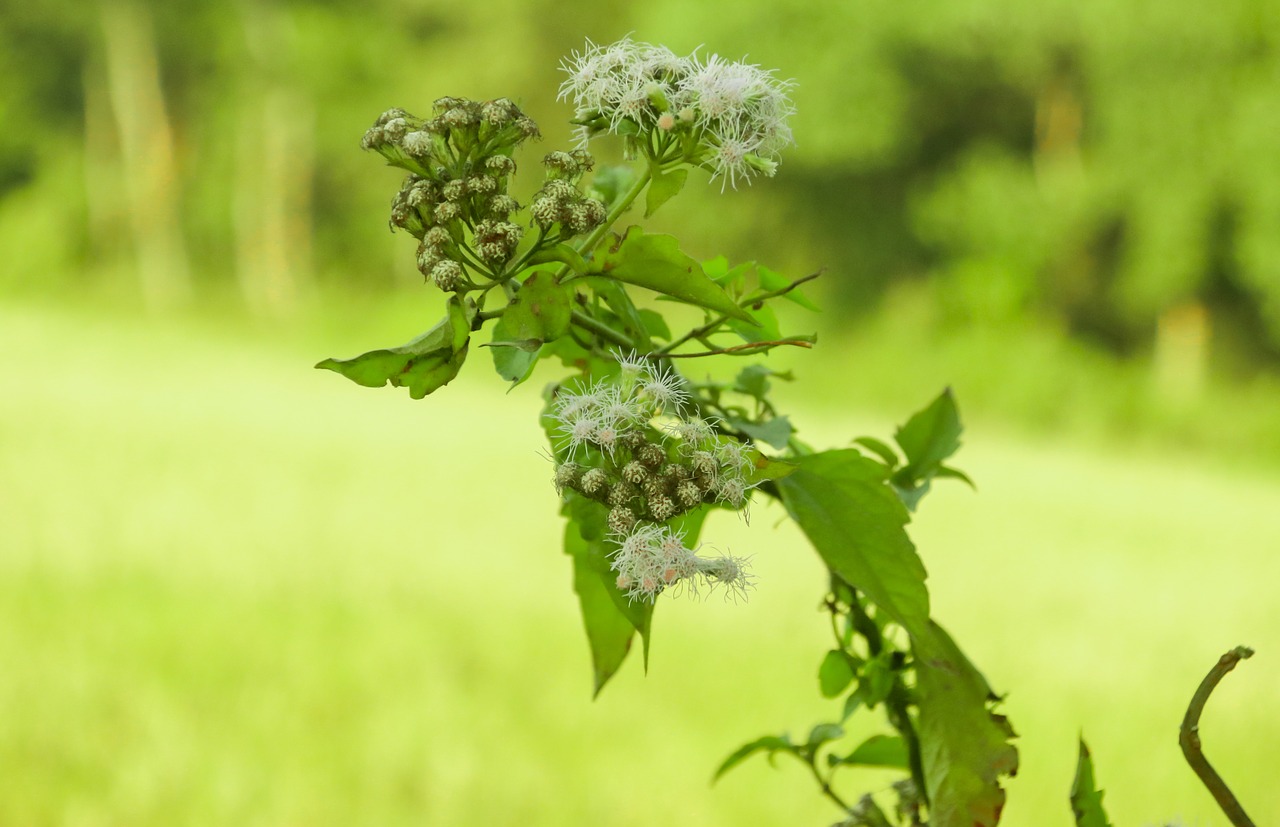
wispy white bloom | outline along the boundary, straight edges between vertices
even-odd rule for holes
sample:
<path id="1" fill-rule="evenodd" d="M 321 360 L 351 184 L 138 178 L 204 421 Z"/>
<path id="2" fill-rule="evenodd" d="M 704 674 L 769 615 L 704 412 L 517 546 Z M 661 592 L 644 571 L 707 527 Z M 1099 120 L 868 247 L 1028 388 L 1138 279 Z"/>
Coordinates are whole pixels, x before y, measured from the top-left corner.
<path id="1" fill-rule="evenodd" d="M 559 97 L 574 104 L 584 140 L 602 132 L 625 134 L 658 132 L 661 136 L 678 129 L 692 130 L 694 149 L 681 148 L 684 160 L 708 168 L 724 185 L 736 187 L 738 181 L 775 173 L 779 152 L 794 141 L 787 120 L 794 111 L 788 95 L 793 82 L 776 79 L 772 71 L 741 61 L 728 61 L 714 54 L 702 61 L 694 55 L 679 57 L 668 49 L 625 39 L 605 47 L 590 43 L 561 65 L 568 77 L 561 85 Z M 647 141 L 640 140 L 635 143 L 649 152 Z M 664 162 L 678 156 L 663 155 Z M 662 147 L 678 145 L 659 142 Z"/>
<path id="2" fill-rule="evenodd" d="M 665 590 L 682 587 L 697 595 L 699 586 L 722 587 L 733 597 L 744 596 L 752 584 L 744 559 L 727 556 L 702 558 L 684 544 L 684 535 L 668 527 L 639 523 L 629 532 L 619 537 L 617 550 L 611 556 L 612 569 L 617 573 L 616 585 L 632 601 L 652 602 Z"/>

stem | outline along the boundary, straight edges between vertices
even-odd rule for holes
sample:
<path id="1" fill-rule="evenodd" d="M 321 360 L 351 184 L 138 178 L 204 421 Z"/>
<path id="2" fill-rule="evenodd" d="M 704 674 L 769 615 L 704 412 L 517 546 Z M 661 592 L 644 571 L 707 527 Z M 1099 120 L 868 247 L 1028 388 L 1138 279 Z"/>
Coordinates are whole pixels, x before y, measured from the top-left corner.
<path id="1" fill-rule="evenodd" d="M 679 358 L 697 358 L 709 356 L 748 352 L 785 345 L 799 346 L 805 348 L 812 348 L 812 343 L 801 340 L 780 340 L 772 341 L 753 342 L 730 347 L 692 353 L 682 353 L 678 354 L 666 352 L 666 347 L 654 354 L 645 354 L 650 358 L 674 359 Z"/>
<path id="2" fill-rule="evenodd" d="M 571 319 L 573 323 L 616 345 L 628 349 L 634 349 L 635 345 L 626 335 L 582 311 L 575 309 L 571 311 Z"/>
<path id="3" fill-rule="evenodd" d="M 693 339 L 700 339 L 714 332 L 730 318 L 726 315 L 721 315 L 703 325 L 692 330 L 660 349 L 658 353 L 665 354 L 669 353 L 681 345 Z M 783 295 L 797 288 L 801 285 L 819 277 L 823 271 L 819 271 L 805 276 L 779 289 L 751 296 L 738 302 L 740 307 L 745 307 Z"/>
<path id="4" fill-rule="evenodd" d="M 829 779 L 824 779 L 818 769 L 812 755 L 809 761 L 805 762 L 819 785 L 822 793 L 830 799 L 846 813 L 850 812 L 851 808 L 849 804 L 842 799 L 831 787 Z"/>
<path id="5" fill-rule="evenodd" d="M 1253 650 L 1243 646 L 1238 646 L 1223 655 L 1200 684 L 1189 705 L 1180 729 L 1179 742 L 1186 760 L 1235 827 L 1255 827 L 1254 823 L 1247 815 L 1220 775 L 1214 770 L 1203 754 L 1198 729 L 1199 718 L 1212 692 L 1222 678 L 1236 666 L 1239 660 L 1253 656 Z"/>
<path id="6" fill-rule="evenodd" d="M 577 249 L 584 257 L 588 255 L 596 248 L 607 232 L 612 226 L 631 205 L 649 183 L 652 177 L 652 169 L 646 166 L 643 172 L 632 186 L 612 208 L 603 222 L 594 229 L 583 241 Z M 563 277 L 569 268 L 566 266 L 559 276 Z"/>

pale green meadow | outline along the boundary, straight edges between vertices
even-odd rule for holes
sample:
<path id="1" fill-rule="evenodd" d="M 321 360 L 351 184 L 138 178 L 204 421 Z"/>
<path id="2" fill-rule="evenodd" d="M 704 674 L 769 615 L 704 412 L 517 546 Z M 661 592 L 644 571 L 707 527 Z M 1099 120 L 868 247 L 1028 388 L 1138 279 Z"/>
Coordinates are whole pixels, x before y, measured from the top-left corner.
<path id="1" fill-rule="evenodd" d="M 419 403 L 400 390 L 368 391 L 310 366 L 325 355 L 351 355 L 372 342 L 367 330 L 260 328 L 196 320 L 161 322 L 11 304 L 0 318 L 0 825 L 611 825 L 827 825 L 839 816 L 799 767 L 753 759 L 711 787 L 711 771 L 739 743 L 770 731 L 802 728 L 840 709 L 819 697 L 815 672 L 826 648 L 821 565 L 777 507 L 758 503 L 749 526 L 717 514 L 702 539 L 753 559 L 758 585 L 748 603 L 661 599 L 647 677 L 638 654 L 593 702 L 589 666 L 536 414 L 548 364 L 525 386 L 505 395 L 478 348 L 461 380 Z M 1003 822 L 1018 827 L 1067 827 L 1077 735 L 1087 737 L 1115 824 L 1227 824 L 1181 759 L 1175 735 L 1188 698 L 1220 653 L 1239 643 L 1259 650 L 1218 688 L 1201 725 L 1206 750 L 1258 824 L 1280 824 L 1280 477 L 1182 458 L 1027 440 L 972 421 L 957 463 L 978 482 L 978 493 L 948 482 L 927 498 L 912 530 L 929 571 L 934 611 L 1006 699 L 1023 757 Z M 886 436 L 893 424 L 850 409 L 829 384 L 793 416 L 811 443 L 837 446 L 864 432 Z M 815 382 L 842 358 L 830 346 L 800 372 Z M 848 795 L 889 783 L 871 772 L 849 776 Z M 921 406 L 940 389 L 921 386 Z"/>

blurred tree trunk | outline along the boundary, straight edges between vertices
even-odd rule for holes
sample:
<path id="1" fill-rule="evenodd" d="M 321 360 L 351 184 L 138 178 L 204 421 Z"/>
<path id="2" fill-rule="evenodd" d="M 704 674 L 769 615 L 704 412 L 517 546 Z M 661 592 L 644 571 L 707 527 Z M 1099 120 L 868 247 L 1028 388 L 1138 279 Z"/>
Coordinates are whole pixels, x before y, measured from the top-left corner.
<path id="1" fill-rule="evenodd" d="M 127 251 L 120 232 L 127 224 L 125 206 L 120 196 L 123 186 L 120 170 L 119 146 L 114 134 L 111 106 L 105 77 L 99 55 L 85 61 L 82 74 L 84 106 L 84 179 L 87 216 L 88 256 L 90 267 L 100 267 L 106 264 L 117 264 Z"/>
<path id="2" fill-rule="evenodd" d="M 311 131 L 315 115 L 310 101 L 283 80 L 279 57 L 282 52 L 280 11 L 249 0 L 241 4 L 243 28 L 250 58 L 242 88 L 235 190 L 235 217 L 237 280 L 247 305 L 256 313 L 278 317 L 288 315 L 296 306 L 300 293 L 311 282 L 311 183 L 314 165 L 314 148 Z"/>
<path id="3" fill-rule="evenodd" d="M 106 86 L 118 136 L 136 262 L 144 301 L 155 310 L 184 304 L 191 296 L 191 277 L 181 224 L 179 187 L 172 132 L 165 106 L 151 21 L 145 8 L 128 0 L 104 0 L 100 3 L 106 62 Z"/>

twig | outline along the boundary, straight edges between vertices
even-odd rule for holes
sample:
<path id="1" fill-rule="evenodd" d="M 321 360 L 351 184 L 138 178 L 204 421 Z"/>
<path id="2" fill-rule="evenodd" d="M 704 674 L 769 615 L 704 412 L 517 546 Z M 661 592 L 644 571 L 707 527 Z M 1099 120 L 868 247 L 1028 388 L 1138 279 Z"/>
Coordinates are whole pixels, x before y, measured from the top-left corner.
<path id="1" fill-rule="evenodd" d="M 658 353 L 665 356 L 673 350 L 688 341 L 696 339 L 700 340 L 704 336 L 715 331 L 730 318 L 726 315 L 718 315 L 707 323 L 688 332 L 660 349 Z M 817 278 L 823 274 L 825 268 L 800 278 L 779 289 L 745 298 L 738 302 L 739 306 L 744 308 L 769 299 L 783 295 L 797 288 L 801 285 Z"/>
<path id="2" fill-rule="evenodd" d="M 807 341 L 790 339 L 792 340 L 765 341 L 749 343 L 730 347 L 692 353 L 669 353 L 659 352 L 647 354 L 643 354 L 646 358 L 657 359 L 695 358 L 769 348 L 784 345 L 789 345 L 807 348 L 812 348 L 812 343 Z"/>
<path id="3" fill-rule="evenodd" d="M 1239 802 L 1221 777 L 1212 767 L 1203 754 L 1198 729 L 1199 718 L 1212 692 L 1223 677 L 1235 667 L 1240 660 L 1250 657 L 1254 654 L 1252 649 L 1242 646 L 1237 647 L 1223 655 L 1200 684 L 1189 705 L 1180 729 L 1179 742 L 1186 760 L 1235 827 L 1255 827 L 1254 822 L 1247 816 Z"/>

